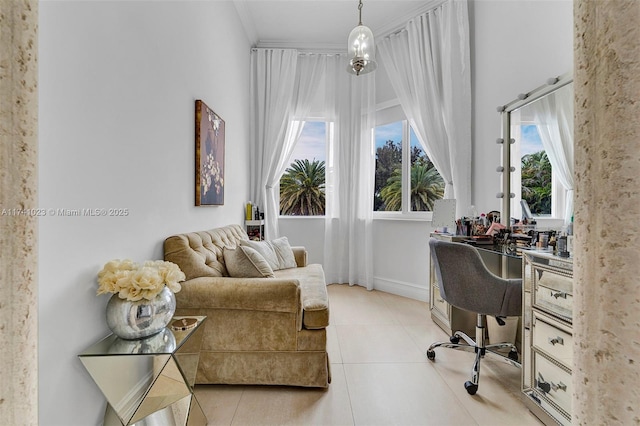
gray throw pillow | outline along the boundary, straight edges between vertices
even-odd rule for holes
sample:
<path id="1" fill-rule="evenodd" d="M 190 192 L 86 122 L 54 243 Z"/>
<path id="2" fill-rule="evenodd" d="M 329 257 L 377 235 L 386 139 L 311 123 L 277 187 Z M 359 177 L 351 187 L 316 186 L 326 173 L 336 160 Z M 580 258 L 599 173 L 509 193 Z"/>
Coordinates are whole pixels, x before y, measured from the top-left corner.
<path id="1" fill-rule="evenodd" d="M 260 253 L 250 247 L 239 246 L 235 249 L 231 249 L 226 247 L 223 250 L 223 255 L 226 267 L 231 277 L 242 278 L 274 278 L 275 276 L 272 269 L 269 264 Z"/>

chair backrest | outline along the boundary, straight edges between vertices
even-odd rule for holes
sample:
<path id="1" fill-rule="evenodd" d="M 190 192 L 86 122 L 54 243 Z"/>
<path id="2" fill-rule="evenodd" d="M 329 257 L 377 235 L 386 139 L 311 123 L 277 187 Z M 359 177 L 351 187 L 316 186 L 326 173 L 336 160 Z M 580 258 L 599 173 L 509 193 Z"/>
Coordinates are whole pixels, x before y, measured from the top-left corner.
<path id="1" fill-rule="evenodd" d="M 522 312 L 522 279 L 504 279 L 494 274 L 487 269 L 476 248 L 467 244 L 443 241 L 431 237 L 429 241 L 430 251 L 441 295 L 448 303 L 459 308 L 478 313 L 495 316 L 520 316 Z"/>

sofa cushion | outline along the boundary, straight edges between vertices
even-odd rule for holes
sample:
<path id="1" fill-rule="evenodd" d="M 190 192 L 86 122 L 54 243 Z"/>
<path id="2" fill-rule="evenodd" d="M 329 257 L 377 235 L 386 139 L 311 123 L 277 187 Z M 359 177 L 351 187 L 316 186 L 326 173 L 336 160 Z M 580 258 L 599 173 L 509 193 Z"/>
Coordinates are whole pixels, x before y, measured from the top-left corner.
<path id="1" fill-rule="evenodd" d="M 311 264 L 304 267 L 300 267 L 274 271 L 274 275 L 278 278 L 297 279 L 300 283 L 303 312 L 302 324 L 305 329 L 319 329 L 324 328 L 329 325 L 329 300 L 324 273 L 321 265 L 317 264 Z"/>
<path id="2" fill-rule="evenodd" d="M 228 272 L 231 277 L 244 278 L 271 278 L 275 277 L 272 269 L 264 257 L 251 247 L 239 246 L 234 249 L 225 247 L 223 250 L 223 255 L 226 267 Z"/>
<path id="3" fill-rule="evenodd" d="M 239 242 L 243 246 L 248 246 L 253 248 L 261 254 L 270 265 L 273 270 L 278 270 L 291 268 L 295 268 L 297 265 L 294 254 L 292 250 L 287 237 L 281 237 L 270 241 L 252 241 L 248 240 Z"/>

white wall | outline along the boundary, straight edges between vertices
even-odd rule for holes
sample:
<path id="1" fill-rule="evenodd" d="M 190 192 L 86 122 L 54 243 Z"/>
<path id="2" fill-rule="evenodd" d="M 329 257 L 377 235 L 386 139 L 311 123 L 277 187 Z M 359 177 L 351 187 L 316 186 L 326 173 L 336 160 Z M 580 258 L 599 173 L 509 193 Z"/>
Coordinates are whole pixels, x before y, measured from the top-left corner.
<path id="1" fill-rule="evenodd" d="M 500 175 L 495 168 L 501 164 L 501 147 L 495 142 L 501 135 L 501 117 L 495 108 L 515 100 L 520 93 L 525 93 L 544 84 L 548 78 L 564 74 L 573 71 L 573 2 L 569 0 L 511 0 L 507 1 L 485 0 L 472 0 L 470 4 L 472 71 L 474 144 L 473 161 L 473 201 L 479 212 L 500 210 L 500 201 L 495 194 L 501 191 Z"/>
<path id="2" fill-rule="evenodd" d="M 500 210 L 500 200 L 495 197 L 500 190 L 500 176 L 495 170 L 500 163 L 500 147 L 494 142 L 501 134 L 501 119 L 495 108 L 515 99 L 519 94 L 541 86 L 550 77 L 564 74 L 572 70 L 573 58 L 573 5 L 571 0 L 470 0 L 470 30 L 472 70 L 472 133 L 473 137 L 472 176 L 472 200 L 479 212 Z M 428 221 L 374 220 L 374 285 L 376 289 L 428 301 L 428 235 L 433 229 Z M 302 243 L 324 241 L 323 228 L 297 225 L 295 238 Z M 378 103 L 389 102 L 392 91 L 387 87 L 376 87 Z M 384 72 L 377 71 L 376 82 L 379 86 L 387 84 L 388 78 Z M 289 229 L 281 222 L 281 235 Z M 314 234 L 319 228 L 322 233 Z"/>
<path id="3" fill-rule="evenodd" d="M 248 198 L 249 80 L 250 44 L 242 31 L 242 25 L 231 2 L 42 2 L 40 6 L 40 111 L 39 206 L 46 209 L 128 208 L 126 217 L 64 217 L 48 215 L 41 218 L 39 232 L 40 265 L 39 270 L 39 413 L 41 425 L 100 425 L 105 406 L 103 397 L 75 355 L 108 333 L 104 316 L 107 296 L 96 296 L 96 274 L 103 264 L 112 258 L 129 258 L 139 261 L 162 258 L 162 242 L 167 236 L 182 232 L 205 229 L 243 221 L 243 202 Z M 226 123 L 225 206 L 194 207 L 194 99 L 203 99 Z"/>

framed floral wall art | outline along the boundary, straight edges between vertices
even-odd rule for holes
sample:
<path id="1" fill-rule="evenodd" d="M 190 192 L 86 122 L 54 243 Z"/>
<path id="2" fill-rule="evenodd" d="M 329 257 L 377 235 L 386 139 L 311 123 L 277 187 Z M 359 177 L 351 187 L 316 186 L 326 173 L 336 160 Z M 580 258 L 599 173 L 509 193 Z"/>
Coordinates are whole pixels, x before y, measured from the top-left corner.
<path id="1" fill-rule="evenodd" d="M 225 146 L 225 122 L 201 100 L 196 100 L 195 109 L 195 139 L 196 145 L 195 166 L 196 174 L 195 205 L 224 205 L 224 168 Z"/>

